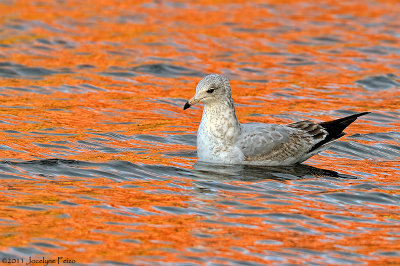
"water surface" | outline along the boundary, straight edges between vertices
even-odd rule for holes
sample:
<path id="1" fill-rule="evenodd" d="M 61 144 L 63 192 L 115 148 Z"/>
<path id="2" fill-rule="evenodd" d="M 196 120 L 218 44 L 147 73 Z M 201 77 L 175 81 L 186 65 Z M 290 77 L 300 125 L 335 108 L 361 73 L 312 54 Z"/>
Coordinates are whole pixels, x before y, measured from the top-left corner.
<path id="1" fill-rule="evenodd" d="M 0 6 L 0 121 L 1 125 L 0 196 L 0 259 L 57 259 L 61 257 L 77 264 L 131 265 L 222 265 L 376 264 L 400 264 L 400 196 L 399 192 L 400 122 L 399 100 L 400 38 L 399 5 L 397 1 L 356 1 L 315 3 L 308 1 L 252 1 L 221 2 L 207 1 L 99 1 L 88 4 L 72 1 L 1 1 Z M 220 166 L 196 163 L 196 132 L 202 113 L 200 105 L 182 112 L 185 101 L 193 96 L 197 83 L 205 73 L 224 73 L 230 80 L 240 122 L 288 123 L 308 119 L 323 121 L 363 111 L 372 111 L 345 130 L 348 134 L 326 151 L 308 160 L 305 165 L 290 167 L 272 167 Z"/>

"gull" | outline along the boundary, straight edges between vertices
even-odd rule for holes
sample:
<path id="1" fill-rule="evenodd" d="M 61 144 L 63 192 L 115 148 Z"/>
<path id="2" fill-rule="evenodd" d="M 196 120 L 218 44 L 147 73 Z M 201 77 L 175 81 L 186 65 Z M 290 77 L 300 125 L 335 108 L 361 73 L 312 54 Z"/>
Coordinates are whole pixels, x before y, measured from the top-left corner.
<path id="1" fill-rule="evenodd" d="M 183 108 L 185 110 L 198 103 L 204 103 L 204 108 L 202 117 L 197 134 L 197 153 L 199 162 L 222 164 L 235 164 L 265 166 L 287 166 L 303 162 L 312 156 L 324 150 L 337 139 L 346 134 L 342 131 L 360 116 L 368 114 L 369 112 L 357 113 L 340 119 L 319 123 L 308 120 L 293 123 L 285 125 L 260 123 L 249 123 L 241 124 L 236 115 L 229 82 L 227 78 L 218 74 L 212 74 L 206 76 L 198 83 L 194 97 L 187 101 Z"/>

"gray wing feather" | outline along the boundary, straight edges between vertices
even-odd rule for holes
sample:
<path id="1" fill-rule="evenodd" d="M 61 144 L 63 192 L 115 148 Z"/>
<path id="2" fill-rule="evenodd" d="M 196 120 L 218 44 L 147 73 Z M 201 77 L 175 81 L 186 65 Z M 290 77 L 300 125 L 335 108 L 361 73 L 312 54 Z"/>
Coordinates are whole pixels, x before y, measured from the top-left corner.
<path id="1" fill-rule="evenodd" d="M 287 126 L 292 128 L 299 129 L 308 135 L 312 136 L 314 139 L 319 141 L 325 138 L 327 134 L 327 131 L 320 125 L 314 122 L 309 120 L 304 120 L 306 121 L 302 121 L 289 124 Z"/>
<path id="2" fill-rule="evenodd" d="M 327 133 L 320 125 L 311 121 L 302 121 L 286 125 L 267 124 L 255 123 L 242 124 L 242 134 L 239 143 L 246 160 L 284 160 L 290 157 L 301 157 L 309 151 L 317 143 L 321 141 L 326 137 Z"/>
<path id="3" fill-rule="evenodd" d="M 290 141 L 290 135 L 297 131 L 296 129 L 286 127 L 281 125 L 271 124 L 247 123 L 249 124 L 242 124 L 242 132 L 241 137 L 239 141 L 240 146 L 245 156 L 251 157 L 269 153 L 273 150 Z"/>

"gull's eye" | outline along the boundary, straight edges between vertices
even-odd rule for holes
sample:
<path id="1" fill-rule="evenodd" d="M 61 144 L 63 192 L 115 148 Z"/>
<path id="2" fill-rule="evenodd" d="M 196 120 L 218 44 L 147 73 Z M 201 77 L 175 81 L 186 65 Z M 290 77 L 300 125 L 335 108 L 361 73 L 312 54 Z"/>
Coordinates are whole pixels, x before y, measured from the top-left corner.
<path id="1" fill-rule="evenodd" d="M 215 89 L 213 88 L 209 89 L 208 88 L 207 93 L 213 93 Z"/>

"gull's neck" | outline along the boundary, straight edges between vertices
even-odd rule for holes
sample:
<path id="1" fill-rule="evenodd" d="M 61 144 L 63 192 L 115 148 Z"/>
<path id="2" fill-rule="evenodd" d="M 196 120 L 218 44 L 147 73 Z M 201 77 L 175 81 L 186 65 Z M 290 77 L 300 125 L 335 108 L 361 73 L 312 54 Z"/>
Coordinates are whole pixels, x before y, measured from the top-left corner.
<path id="1" fill-rule="evenodd" d="M 234 107 L 232 99 L 225 99 L 217 102 L 205 104 L 201 123 L 204 129 L 208 132 L 212 134 L 214 138 L 220 139 L 224 141 L 234 142 L 239 135 L 241 131 L 241 126 L 237 118 Z"/>

